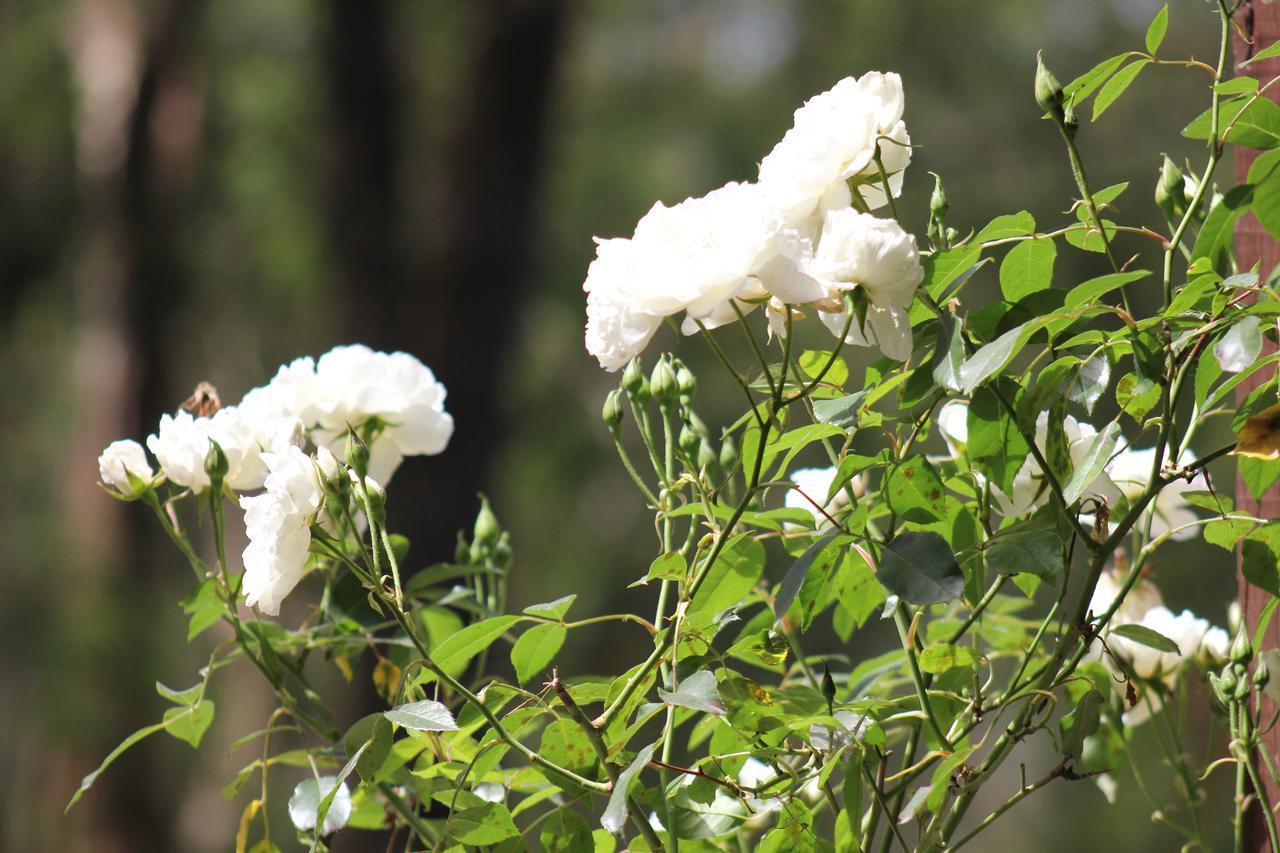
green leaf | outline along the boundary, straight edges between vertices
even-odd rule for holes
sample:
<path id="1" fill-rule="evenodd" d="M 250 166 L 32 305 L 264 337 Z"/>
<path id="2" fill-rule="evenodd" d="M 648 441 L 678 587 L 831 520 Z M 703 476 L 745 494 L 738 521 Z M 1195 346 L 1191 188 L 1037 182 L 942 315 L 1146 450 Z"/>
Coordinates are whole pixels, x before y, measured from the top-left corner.
<path id="1" fill-rule="evenodd" d="M 820 423 L 833 425 L 842 428 L 846 428 L 856 425 L 858 420 L 858 411 L 866 395 L 866 391 L 862 390 L 850 395 L 828 400 L 813 400 L 814 417 Z"/>
<path id="2" fill-rule="evenodd" d="M 523 613 L 550 619 L 562 620 L 576 599 L 577 594 L 571 594 L 549 602 L 531 605 L 524 608 Z"/>
<path id="3" fill-rule="evenodd" d="M 936 349 L 932 374 L 934 381 L 943 387 L 953 391 L 961 390 L 960 368 L 965 358 L 965 352 L 961 320 L 953 316 L 949 316 L 939 323 Z"/>
<path id="4" fill-rule="evenodd" d="M 1140 644 L 1163 652 L 1181 655 L 1180 649 L 1173 640 L 1158 632 L 1144 625 L 1138 624 L 1123 624 L 1112 628 L 1111 633 Z"/>
<path id="5" fill-rule="evenodd" d="M 355 769 L 364 783 L 372 782 L 391 754 L 394 735 L 392 724 L 383 714 L 371 714 L 367 719 L 372 720 L 367 738 L 367 744 L 362 753 L 358 742 L 353 743 L 349 736 L 344 737 L 344 744 L 349 755 L 357 756 Z"/>
<path id="6" fill-rule="evenodd" d="M 552 762 L 576 772 L 585 772 L 597 765 L 598 757 L 585 734 L 575 721 L 565 717 L 553 721 L 544 728 L 540 740 L 539 753 Z"/>
<path id="7" fill-rule="evenodd" d="M 1271 44 L 1243 62 L 1239 63 L 1238 68 L 1243 68 L 1255 62 L 1271 58 L 1276 56 L 1280 56 L 1280 41 L 1276 41 Z"/>
<path id="8" fill-rule="evenodd" d="M 796 599 L 818 556 L 831 547 L 839 531 L 833 531 L 815 540 L 792 565 L 788 570 L 778 588 L 773 605 L 776 622 L 780 622 Z M 836 559 L 840 558 L 837 552 Z"/>
<path id="9" fill-rule="evenodd" d="M 667 580 L 679 582 L 684 581 L 687 576 L 688 567 L 686 558 L 679 552 L 667 552 L 654 559 L 646 576 L 646 580 Z"/>
<path id="10" fill-rule="evenodd" d="M 590 828 L 586 821 L 570 807 L 566 806 L 555 810 L 544 820 L 539 836 L 540 848 L 547 853 L 594 853 L 595 849 Z"/>
<path id="11" fill-rule="evenodd" d="M 430 699 L 416 702 L 403 704 L 384 712 L 385 718 L 406 728 L 417 731 L 456 731 L 458 726 L 451 712 L 441 703 Z"/>
<path id="12" fill-rule="evenodd" d="M 998 216 L 980 230 L 974 238 L 973 243 L 980 244 L 997 240 L 1029 236 L 1035 233 L 1036 223 L 1032 214 L 1024 210 L 1017 213 Z"/>
<path id="13" fill-rule="evenodd" d="M 1261 500 L 1262 495 L 1280 478 L 1280 460 L 1265 460 L 1237 456 L 1237 473 L 1255 500 Z"/>
<path id="14" fill-rule="evenodd" d="M 1164 40 L 1168 24 L 1168 7 L 1166 3 L 1159 11 L 1149 26 L 1145 36 L 1145 43 L 1148 53 L 1154 55 Z"/>
<path id="15" fill-rule="evenodd" d="M 1192 250 L 1192 259 L 1208 258 L 1215 268 L 1222 268 L 1233 246 L 1235 222 L 1240 216 L 1249 210 L 1252 196 L 1252 188 L 1247 186 L 1243 192 L 1237 192 L 1238 186 L 1211 209 L 1195 240 Z"/>
<path id="16" fill-rule="evenodd" d="M 1095 100 L 1091 120 L 1096 122 L 1111 104 L 1115 102 L 1134 81 L 1150 60 L 1143 58 L 1135 61 L 1126 66 L 1109 79 L 1102 87 Z"/>
<path id="17" fill-rule="evenodd" d="M 1106 426 L 1095 438 L 1085 456 L 1076 467 L 1067 483 L 1063 487 L 1063 500 L 1069 505 L 1075 503 L 1103 471 L 1118 443 L 1120 436 L 1119 425 L 1113 421 Z"/>
<path id="18" fill-rule="evenodd" d="M 1256 361 L 1261 352 L 1263 342 L 1259 318 L 1255 316 L 1246 316 L 1233 325 L 1214 346 L 1213 355 L 1224 372 L 1238 373 L 1246 369 Z"/>
<path id="19" fill-rule="evenodd" d="M 78 789 L 72 796 L 64 809 L 65 814 L 79 801 L 83 795 L 94 783 L 99 776 L 121 755 L 135 744 L 152 734 L 165 729 L 169 725 L 169 721 L 142 727 L 131 734 L 112 750 L 95 770 L 84 777 Z"/>
<path id="20" fill-rule="evenodd" d="M 1091 279 L 1071 289 L 1064 298 L 1064 307 L 1069 310 L 1073 310 L 1094 303 L 1100 296 L 1133 282 L 1149 276 L 1151 272 L 1144 270 L 1136 270 L 1127 272 L 1108 274 Z"/>
<path id="21" fill-rule="evenodd" d="M 1230 552 L 1234 551 L 1240 540 L 1255 527 L 1255 522 L 1241 518 L 1221 518 L 1207 523 L 1202 528 L 1204 539 L 1208 542 Z"/>
<path id="22" fill-rule="evenodd" d="M 627 796 L 632 780 L 651 760 L 656 744 L 650 744 L 641 749 L 631 763 L 619 774 L 609 798 L 605 812 L 601 816 L 602 827 L 615 835 L 621 832 L 627 816 Z"/>
<path id="23" fill-rule="evenodd" d="M 1161 395 L 1161 387 L 1149 379 L 1141 378 L 1134 374 L 1126 374 L 1117 383 L 1115 395 L 1119 406 L 1136 421 L 1140 423 L 1153 408 L 1159 403 Z"/>
<path id="24" fill-rule="evenodd" d="M 1050 288 L 1056 253 L 1054 240 L 1047 238 L 1034 238 L 1015 244 L 1002 261 L 999 268 L 999 277 L 1001 290 L 1006 300 L 1016 303 L 1029 294 Z"/>
<path id="25" fill-rule="evenodd" d="M 806 350 L 797 360 L 802 371 L 809 380 L 816 379 L 831 358 L 831 353 L 827 351 Z M 830 367 L 823 376 L 822 382 L 841 387 L 848 378 L 848 366 L 842 358 L 837 357 Z"/>
<path id="26" fill-rule="evenodd" d="M 1269 175 L 1256 184 L 1253 196 L 1253 212 L 1270 235 L 1280 240 L 1280 170 L 1273 170 Z M 1260 156 L 1258 162 L 1264 158 L 1280 154 L 1280 149 L 1274 149 Z"/>
<path id="27" fill-rule="evenodd" d="M 519 682 L 523 684 L 546 669 L 564 644 L 567 632 L 566 628 L 560 624 L 543 623 L 534 626 L 523 633 L 512 647 L 511 658 Z"/>
<path id="28" fill-rule="evenodd" d="M 484 846 L 497 844 L 509 838 L 519 837 L 520 831 L 516 826 L 507 807 L 500 803 L 485 803 L 451 813 L 446 826 L 448 836 L 465 845 Z"/>
<path id="29" fill-rule="evenodd" d="M 1047 581 L 1054 581 L 1064 569 L 1064 543 L 1061 535 L 1055 526 L 1036 517 L 1002 528 L 986 545 L 986 560 L 991 569 L 1002 575 L 1028 573 Z"/>
<path id="30" fill-rule="evenodd" d="M 700 670 L 679 681 L 675 691 L 669 691 L 659 688 L 657 692 L 661 701 L 669 705 L 701 711 L 715 715 L 725 714 L 725 708 L 718 691 L 717 681 L 713 673 L 708 670 Z"/>
<path id="31" fill-rule="evenodd" d="M 154 687 L 160 696 L 178 705 L 189 706 L 195 705 L 203 695 L 204 681 L 184 690 L 175 690 L 157 681 Z"/>
<path id="32" fill-rule="evenodd" d="M 182 611 L 190 617 L 187 638 L 188 642 L 213 625 L 221 618 L 223 611 L 223 604 L 217 593 L 217 588 L 212 578 L 197 585 L 181 603 Z"/>
<path id="33" fill-rule="evenodd" d="M 1280 106 L 1266 98 L 1241 97 L 1237 99 L 1223 102 L 1219 108 L 1219 132 L 1231 127 L 1226 136 L 1226 141 L 1246 147 L 1264 150 L 1274 148 L 1280 141 Z M 1201 114 L 1183 129 L 1183 136 L 1193 139 L 1209 140 L 1212 128 L 1212 109 Z"/>
<path id="34" fill-rule="evenodd" d="M 891 510 L 908 521 L 928 523 L 942 519 L 946 511 L 945 494 L 941 478 L 923 455 L 911 457 L 895 466 L 888 473 L 884 490 L 886 499 Z"/>
<path id="35" fill-rule="evenodd" d="M 1277 555 L 1280 551 L 1280 522 L 1270 522 L 1254 530 L 1243 542 L 1241 548 L 1242 557 L 1241 572 L 1249 583 L 1275 596 L 1280 597 L 1280 571 L 1277 567 Z"/>
<path id="36" fill-rule="evenodd" d="M 910 604 L 921 605 L 939 603 L 956 599 L 962 594 L 964 581 L 963 574 L 948 543 L 938 534 L 931 532 L 907 532 L 899 535 L 883 547 L 877 577 L 886 590 Z"/>
<path id="37" fill-rule="evenodd" d="M 933 644 L 924 649 L 918 656 L 918 665 L 922 671 L 932 674 L 940 674 L 956 668 L 972 668 L 977 661 L 977 657 L 972 648 L 943 642 Z"/>
<path id="38" fill-rule="evenodd" d="M 960 369 L 960 376 L 963 388 L 966 393 L 971 393 L 989 377 L 999 372 L 1025 343 L 1025 338 L 1029 333 L 1029 324 L 1023 324 L 1006 332 L 995 340 L 979 349 L 963 363 Z"/>
<path id="39" fill-rule="evenodd" d="M 1129 53 L 1123 53 L 1104 60 L 1096 65 L 1091 69 L 1064 86 L 1064 95 L 1076 105 L 1080 104 L 1099 87 L 1108 80 L 1111 76 L 1129 57 Z"/>
<path id="40" fill-rule="evenodd" d="M 981 467 L 997 486 L 1007 493 L 1011 492 L 1013 482 L 1029 451 L 1028 443 L 994 390 L 985 387 L 977 390 L 971 401 L 967 418 L 968 440 L 966 451 L 971 462 Z M 1020 404 L 1018 398 L 1009 400 L 1016 410 Z M 1005 380 L 1006 385 L 1016 389 L 1012 382 Z"/>
<path id="41" fill-rule="evenodd" d="M 1089 689 L 1076 703 L 1071 712 L 1063 717 L 1059 724 L 1062 737 L 1062 752 L 1064 756 L 1079 758 L 1083 753 L 1085 740 L 1097 730 L 1100 720 L 1100 709 L 1103 703 L 1102 695 L 1093 689 Z"/>
<path id="42" fill-rule="evenodd" d="M 521 618 L 513 615 L 505 615 L 492 617 L 470 625 L 444 639 L 440 644 L 431 650 L 432 658 L 442 669 L 452 674 L 459 674 L 470 660 L 493 643 L 514 624 Z"/>
<path id="43" fill-rule="evenodd" d="M 700 614 L 714 616 L 735 605 L 754 587 L 762 574 L 765 562 L 764 546 L 752 538 L 751 534 L 745 533 L 737 536 L 727 543 L 689 605 L 688 615 Z"/>
<path id="44" fill-rule="evenodd" d="M 1082 407 L 1091 415 L 1098 400 L 1109 385 L 1111 372 L 1107 352 L 1099 352 L 1080 365 L 1075 377 L 1068 387 L 1066 392 L 1068 399 Z"/>
<path id="45" fill-rule="evenodd" d="M 166 731 L 171 735 L 190 744 L 193 748 L 197 748 L 214 718 L 215 708 L 213 701 L 203 700 L 197 704 L 189 707 L 171 708 L 165 712 L 163 719 L 166 724 Z"/>

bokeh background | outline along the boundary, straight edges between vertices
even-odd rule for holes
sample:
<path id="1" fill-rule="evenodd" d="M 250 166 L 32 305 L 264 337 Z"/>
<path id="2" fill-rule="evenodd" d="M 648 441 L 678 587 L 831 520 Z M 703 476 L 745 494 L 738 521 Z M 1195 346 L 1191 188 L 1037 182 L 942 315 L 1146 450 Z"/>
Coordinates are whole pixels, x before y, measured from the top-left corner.
<path id="1" fill-rule="evenodd" d="M 116 436 L 143 437 L 205 378 L 231 403 L 286 360 L 352 340 L 416 353 L 446 382 L 458 432 L 446 455 L 407 462 L 391 490 L 393 524 L 412 538 L 415 565 L 448 559 L 483 490 L 514 537 L 516 605 L 580 592 L 578 609 L 651 607 L 652 591 L 624 589 L 652 559 L 652 530 L 597 418 L 601 399 L 614 382 L 582 350 L 582 281 L 596 235 L 624 235 L 656 198 L 671 203 L 731 180 L 748 179 L 805 98 L 865 69 L 898 70 L 906 82 L 908 127 L 918 147 L 901 203 L 907 220 L 922 232 L 933 170 L 945 177 L 954 224 L 964 229 L 1026 207 L 1044 224 L 1062 218 L 1074 191 L 1060 142 L 1029 96 L 1037 48 L 1064 81 L 1120 50 L 1138 47 L 1159 0 L 902 0 L 482 0 L 274 0 L 48 0 L 0 3 L 0 602 L 0 849 L 15 851 L 227 850 L 241 806 L 217 793 L 252 750 L 227 755 L 231 740 L 262 725 L 271 700 L 247 672 L 214 681 L 218 717 L 200 752 L 159 734 L 116 763 L 69 816 L 61 809 L 80 780 L 121 737 L 163 713 L 153 681 L 186 686 L 218 637 L 207 634 L 188 647 L 179 607 L 191 575 L 134 508 L 112 502 L 95 487 L 95 455 Z M 1183 69 L 1150 69 L 1097 126 L 1085 122 L 1079 140 L 1096 186 L 1135 179 L 1121 206 L 1126 219 L 1157 221 L 1150 195 L 1161 153 L 1196 154 L 1177 132 L 1206 102 L 1205 78 Z M 1130 783 L 1114 811 L 1089 783 L 1059 783 L 1009 814 L 987 843 L 1013 850 L 1169 850 L 1177 845 Z M 1222 625 L 1235 571 L 1226 553 L 1193 545 L 1161 563 L 1159 579 L 1173 607 L 1190 605 Z M 643 634 L 607 628 L 571 641 L 561 664 L 570 673 L 615 670 L 643 654 Z M 1202 0 L 1174 0 L 1165 54 L 1212 59 L 1217 35 L 1211 6 Z M 715 389 L 711 364 L 705 365 L 701 410 L 712 425 L 733 417 L 731 389 Z M 1060 285 L 1098 274 L 1100 258 L 1062 249 L 1056 270 Z M 873 626 L 839 650 L 855 658 L 881 650 L 884 641 Z M 353 721 L 372 694 L 362 686 L 343 708 Z M 996 292 L 991 268 L 969 288 L 975 298 Z M 696 341 L 678 350 L 697 370 L 707 361 Z M 1147 775 L 1168 781 L 1152 746 Z M 1183 721 L 1203 742 L 1204 713 Z"/>

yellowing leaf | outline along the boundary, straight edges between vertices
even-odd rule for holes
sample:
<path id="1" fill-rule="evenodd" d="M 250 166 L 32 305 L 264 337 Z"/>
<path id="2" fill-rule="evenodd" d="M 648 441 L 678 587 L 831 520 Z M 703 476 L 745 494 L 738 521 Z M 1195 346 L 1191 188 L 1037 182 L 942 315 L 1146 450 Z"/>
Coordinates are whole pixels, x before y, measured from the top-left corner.
<path id="1" fill-rule="evenodd" d="M 381 658 L 374 669 L 372 676 L 373 683 L 380 696 L 389 704 L 394 704 L 401 677 L 401 669 L 388 658 Z"/>
<path id="2" fill-rule="evenodd" d="M 1233 454 L 1265 460 L 1275 460 L 1280 458 L 1280 405 L 1275 405 L 1248 419 L 1237 435 L 1237 444 Z"/>

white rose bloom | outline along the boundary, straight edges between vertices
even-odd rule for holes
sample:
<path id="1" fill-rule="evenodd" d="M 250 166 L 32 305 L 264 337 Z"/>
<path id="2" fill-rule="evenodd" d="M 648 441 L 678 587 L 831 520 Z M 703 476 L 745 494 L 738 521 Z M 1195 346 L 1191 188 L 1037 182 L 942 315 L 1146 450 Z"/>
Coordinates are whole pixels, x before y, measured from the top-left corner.
<path id="1" fill-rule="evenodd" d="M 338 346 L 320 358 L 315 367 L 314 412 L 319 429 L 315 439 L 340 455 L 345 453 L 347 426 L 358 427 L 375 416 L 386 425 L 371 448 L 370 472 L 380 480 L 387 482 L 404 456 L 437 454 L 443 451 L 453 433 L 453 418 L 444 410 L 445 388 L 422 362 L 409 354 L 376 352 L 363 345 Z"/>
<path id="2" fill-rule="evenodd" d="M 1141 577 L 1130 590 L 1110 621 L 1110 625 L 1141 622 L 1144 616 L 1150 611 L 1158 607 L 1163 607 L 1163 599 L 1159 590 L 1150 580 Z M 1119 595 L 1125 581 L 1114 569 L 1108 567 L 1101 575 L 1090 602 L 1089 607 L 1095 617 L 1100 616 L 1108 610 Z"/>
<path id="3" fill-rule="evenodd" d="M 609 371 L 617 370 L 644 349 L 664 318 L 686 312 L 685 333 L 697 332 L 697 320 L 713 327 L 737 318 L 729 299 L 763 297 L 759 277 L 764 275 L 786 240 L 782 221 L 776 209 L 755 184 L 730 183 L 699 198 L 691 198 L 669 208 L 658 201 L 638 223 L 632 238 L 597 240 L 597 256 L 589 268 L 583 287 L 587 295 L 586 349 Z"/>
<path id="4" fill-rule="evenodd" d="M 1038 463 L 1032 454 L 1028 453 L 1026 460 L 1016 475 L 1009 495 L 994 487 L 993 492 L 1004 516 L 1021 516 L 1040 506 L 1049 499 L 1049 491 Z M 1064 420 L 1064 430 L 1068 446 L 1068 451 L 1073 467 L 1082 464 L 1098 437 L 1097 431 L 1089 424 L 1078 421 L 1068 414 Z M 1119 499 L 1120 493 L 1105 469 L 1086 487 L 1084 494 L 1088 496 L 1097 495 L 1112 503 Z M 1048 412 L 1041 412 L 1037 420 L 1036 429 L 1036 443 L 1042 454 L 1047 452 Z"/>
<path id="5" fill-rule="evenodd" d="M 1152 516 L 1151 537 L 1156 538 L 1170 531 L 1195 522 L 1198 518 L 1183 496 L 1187 491 L 1208 489 L 1208 484 L 1203 472 L 1198 472 L 1191 481 L 1177 479 L 1162 489 L 1148 509 Z M 1155 458 L 1155 448 L 1136 449 L 1127 447 L 1117 453 L 1108 464 L 1107 471 L 1116 486 L 1127 499 L 1134 500 L 1141 496 L 1149 483 Z M 1173 540 L 1186 540 L 1196 535 L 1196 528 L 1188 528 L 1172 534 Z M 1188 464 L 1196 458 L 1193 453 L 1187 453 L 1179 460 L 1179 464 Z"/>
<path id="6" fill-rule="evenodd" d="M 826 213 L 821 236 L 811 259 L 805 263 L 803 271 L 826 291 L 828 304 L 839 300 L 843 291 L 861 287 L 870 301 L 865 327 L 859 328 L 856 319 L 850 326 L 845 342 L 861 346 L 878 346 L 885 355 L 900 361 L 906 360 L 911 353 L 912 341 L 908 312 L 924 274 L 914 237 L 895 222 L 846 208 Z M 838 336 L 846 324 L 845 310 L 823 311 L 819 302 L 819 319 Z"/>
<path id="7" fill-rule="evenodd" d="M 1207 667 L 1218 666 L 1226 662 L 1231 642 L 1231 638 L 1225 629 L 1217 626 L 1211 626 L 1203 637 L 1197 657 L 1199 661 Z"/>
<path id="8" fill-rule="evenodd" d="M 314 830 L 318 816 L 320 803 L 329 792 L 337 788 L 320 831 L 322 836 L 331 834 L 344 827 L 351 818 L 352 802 L 350 791 L 346 783 L 333 776 L 322 776 L 305 780 L 297 785 L 288 803 L 289 816 L 295 827 L 304 832 Z"/>
<path id="9" fill-rule="evenodd" d="M 322 447 L 314 460 L 296 447 L 291 446 L 281 453 L 263 453 L 262 457 L 269 472 L 265 479 L 266 492 L 260 495 L 241 499 L 249 543 L 243 554 L 244 572 L 242 586 L 248 606 L 256 606 L 267 615 L 278 615 L 281 602 L 303 577 L 311 540 L 310 526 L 319 514 L 324 502 L 323 481 L 336 477 L 337 463 L 331 453 Z"/>
<path id="10" fill-rule="evenodd" d="M 1164 652 L 1111 633 L 1108 643 L 1113 652 L 1130 662 L 1136 675 L 1147 679 L 1160 678 L 1175 673 L 1184 662 L 1193 660 L 1199 656 L 1206 636 L 1212 626 L 1204 619 L 1187 610 L 1175 615 L 1167 607 L 1158 606 L 1149 610 L 1138 623 L 1161 634 L 1174 642 L 1181 653 Z M 1124 624 L 1112 620 L 1115 625 Z"/>
<path id="11" fill-rule="evenodd" d="M 269 420 L 276 418 L 298 418 L 306 428 L 314 425 L 319 417 L 319 390 L 316 379 L 315 362 L 311 357 L 301 357 L 279 368 L 267 385 L 248 391 L 238 406 L 256 419 Z"/>
<path id="12" fill-rule="evenodd" d="M 840 509 L 849 504 L 849 499 L 846 490 L 842 488 L 828 500 L 828 495 L 838 470 L 836 467 L 799 469 L 789 472 L 788 477 L 798 487 L 788 489 L 784 500 L 784 507 L 805 509 L 811 513 L 817 526 L 822 527 L 830 524 L 826 516 L 816 507 L 812 501 L 820 502 L 828 515 L 833 515 Z M 863 486 L 861 475 L 856 475 L 848 482 L 855 496 L 862 494 Z"/>
<path id="13" fill-rule="evenodd" d="M 826 208 L 849 206 L 850 196 L 846 181 L 855 178 L 874 179 L 858 188 L 865 204 L 874 210 L 887 202 L 874 160 L 877 144 L 893 195 L 901 192 L 902 174 L 911 158 L 910 141 L 902 117 L 905 102 L 899 75 L 870 72 L 857 79 L 847 76 L 826 92 L 813 97 L 795 112 L 793 126 L 760 164 L 760 184 L 777 206 L 785 212 L 788 225 L 803 229 L 811 226 Z"/>
<path id="14" fill-rule="evenodd" d="M 155 476 L 142 445 L 132 440 L 119 440 L 113 442 L 106 447 L 98 459 L 101 482 L 126 496 L 135 496 L 135 490 L 129 479 L 128 473 L 144 482 L 149 482 Z"/>
<path id="15" fill-rule="evenodd" d="M 176 485 L 188 488 L 195 493 L 203 492 L 211 484 L 205 470 L 205 460 L 210 448 L 211 418 L 194 418 L 189 412 L 180 411 L 175 415 L 165 414 L 161 416 L 158 432 L 148 437 L 146 444 L 156 458 L 166 478 Z"/>

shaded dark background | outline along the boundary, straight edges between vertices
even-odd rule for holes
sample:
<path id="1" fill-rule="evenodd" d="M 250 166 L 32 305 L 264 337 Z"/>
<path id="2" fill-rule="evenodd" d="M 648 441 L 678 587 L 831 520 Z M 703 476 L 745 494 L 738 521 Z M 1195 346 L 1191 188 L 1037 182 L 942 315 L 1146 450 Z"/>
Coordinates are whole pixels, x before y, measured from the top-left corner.
<path id="1" fill-rule="evenodd" d="M 623 235 L 657 197 L 669 203 L 754 174 L 755 164 L 789 126 L 793 108 L 845 75 L 897 69 L 906 81 L 908 127 L 918 148 L 901 205 L 921 232 L 934 170 L 945 176 L 955 225 L 976 228 L 996 214 L 1029 208 L 1043 224 L 1062 217 L 1074 189 L 1056 133 L 1040 121 L 1029 92 L 1038 47 L 1064 81 L 1120 50 L 1139 47 L 1156 0 L 992 0 L 982 3 L 849 0 L 488 0 L 477 2 L 118 0 L 0 1 L 0 458 L 6 485 L 0 498 L 0 849 L 19 851 L 227 850 L 243 800 L 227 804 L 217 793 L 252 750 L 226 755 L 231 740 L 262 725 L 271 698 L 246 672 L 214 681 L 218 717 L 200 753 L 160 734 L 118 762 L 68 817 L 61 808 L 82 777 L 124 735 L 163 713 L 154 680 L 185 686 L 212 649 L 212 633 L 187 646 L 179 608 L 191 576 L 136 510 L 108 500 L 95 486 L 95 455 L 116 436 L 142 438 L 204 378 L 232 402 L 286 360 L 352 340 L 420 355 L 447 385 L 458 432 L 444 456 L 407 462 L 391 491 L 393 523 L 413 539 L 415 566 L 450 557 L 454 533 L 474 516 L 476 492 L 487 491 L 516 543 L 515 604 L 580 592 L 578 610 L 651 606 L 651 592 L 623 590 L 651 559 L 651 527 L 615 459 L 597 411 L 612 382 L 582 350 L 582 281 L 596 235 Z M 1100 125 L 1084 127 L 1079 140 L 1096 186 L 1135 179 L 1120 208 L 1127 219 L 1157 221 L 1150 195 L 1161 153 L 1195 154 L 1176 131 L 1206 103 L 1205 79 L 1187 70 L 1150 68 Z M 1057 786 L 1015 810 L 990 837 L 1011 849 L 1172 849 L 1172 836 L 1146 821 L 1151 808 L 1131 789 L 1111 812 L 1091 783 Z M 1235 572 L 1228 554 L 1195 545 L 1160 569 L 1171 605 L 1191 605 L 1221 625 Z M 571 673 L 608 670 L 643 653 L 643 635 L 608 628 L 570 641 L 561 665 Z M 1212 59 L 1217 35 L 1211 6 L 1201 0 L 1175 0 L 1164 54 Z M 709 423 L 725 423 L 736 400 L 704 369 L 702 410 Z M 1059 284 L 1101 273 L 1100 259 L 1060 248 Z M 280 772 L 280 802 L 297 778 Z M 994 293 L 994 271 L 971 287 Z M 701 367 L 700 346 L 680 351 Z"/>

